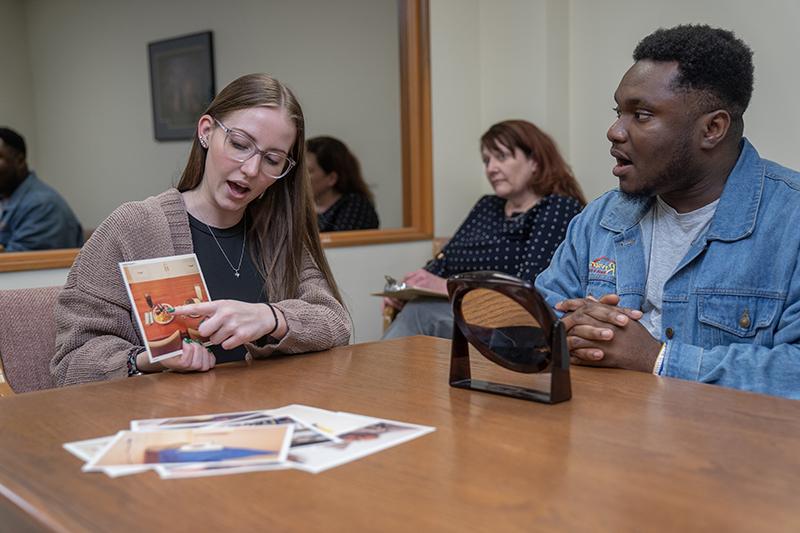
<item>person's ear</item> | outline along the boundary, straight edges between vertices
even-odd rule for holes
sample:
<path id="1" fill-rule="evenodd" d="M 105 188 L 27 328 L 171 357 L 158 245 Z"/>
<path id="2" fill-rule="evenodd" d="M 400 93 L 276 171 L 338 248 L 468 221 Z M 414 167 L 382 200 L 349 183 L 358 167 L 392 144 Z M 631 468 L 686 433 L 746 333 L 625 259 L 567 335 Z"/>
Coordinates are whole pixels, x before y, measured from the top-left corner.
<path id="1" fill-rule="evenodd" d="M 530 171 L 529 186 L 532 187 L 536 177 L 538 173 L 538 162 L 532 157 L 528 158 L 529 169 Z"/>
<path id="2" fill-rule="evenodd" d="M 198 120 L 197 130 L 197 134 L 201 144 L 204 148 L 208 148 L 210 134 L 215 124 L 213 118 L 209 115 L 204 115 Z"/>
<path id="3" fill-rule="evenodd" d="M 338 172 L 334 171 L 327 174 L 326 177 L 327 182 L 330 187 L 335 187 L 338 182 Z"/>
<path id="4" fill-rule="evenodd" d="M 728 111 L 722 109 L 718 109 L 705 114 L 701 116 L 701 148 L 705 150 L 712 149 L 721 143 L 725 138 L 730 130 L 732 119 Z"/>

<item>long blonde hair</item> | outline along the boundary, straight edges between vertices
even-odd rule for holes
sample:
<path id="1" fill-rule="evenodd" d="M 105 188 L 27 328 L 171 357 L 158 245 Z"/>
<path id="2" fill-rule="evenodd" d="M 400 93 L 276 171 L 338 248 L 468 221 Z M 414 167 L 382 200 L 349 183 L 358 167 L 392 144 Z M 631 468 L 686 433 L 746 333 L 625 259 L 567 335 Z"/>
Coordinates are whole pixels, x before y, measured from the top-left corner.
<path id="1" fill-rule="evenodd" d="M 246 215 L 249 221 L 247 239 L 254 264 L 265 280 L 266 293 L 271 301 L 297 298 L 304 250 L 308 252 L 323 274 L 336 299 L 344 305 L 320 242 L 317 221 L 305 163 L 305 142 L 304 117 L 300 104 L 290 89 L 277 80 L 265 74 L 249 74 L 236 79 L 217 94 L 204 113 L 223 121 L 231 113 L 239 110 L 258 107 L 283 109 L 296 128 L 297 136 L 289 154 L 296 164 L 288 174 L 266 189 L 265 193 L 247 206 Z M 177 186 L 178 191 L 184 192 L 198 187 L 202 181 L 205 169 L 206 152 L 195 135 L 186 165 Z"/>

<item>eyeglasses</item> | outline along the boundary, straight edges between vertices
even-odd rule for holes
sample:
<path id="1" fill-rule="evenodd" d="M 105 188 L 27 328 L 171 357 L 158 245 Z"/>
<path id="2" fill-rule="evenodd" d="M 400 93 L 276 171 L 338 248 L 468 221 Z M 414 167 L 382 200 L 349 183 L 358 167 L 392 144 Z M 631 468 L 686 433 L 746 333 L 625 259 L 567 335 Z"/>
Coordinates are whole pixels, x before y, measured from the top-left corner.
<path id="1" fill-rule="evenodd" d="M 296 164 L 294 160 L 287 155 L 276 152 L 260 150 L 249 136 L 243 132 L 226 127 L 222 122 L 215 118 L 215 122 L 226 132 L 223 148 L 225 155 L 238 162 L 243 163 L 256 155 L 261 155 L 261 169 L 264 174 L 275 179 L 279 179 L 287 175 Z"/>

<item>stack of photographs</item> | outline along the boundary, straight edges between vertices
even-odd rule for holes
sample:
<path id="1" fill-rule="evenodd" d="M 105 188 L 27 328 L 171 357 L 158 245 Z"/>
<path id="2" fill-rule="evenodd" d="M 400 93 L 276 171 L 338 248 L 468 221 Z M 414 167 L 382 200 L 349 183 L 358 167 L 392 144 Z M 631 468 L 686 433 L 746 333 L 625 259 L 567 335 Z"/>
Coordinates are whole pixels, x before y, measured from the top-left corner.
<path id="1" fill-rule="evenodd" d="M 103 472 L 113 477 L 153 470 L 165 479 L 208 476 L 292 468 L 312 473 L 318 473 L 432 432 L 436 428 L 299 405 L 290 405 L 275 409 L 132 421 L 129 430 L 119 431 L 117 435 L 63 444 L 65 449 L 87 463 L 81 469 L 86 472 Z"/>

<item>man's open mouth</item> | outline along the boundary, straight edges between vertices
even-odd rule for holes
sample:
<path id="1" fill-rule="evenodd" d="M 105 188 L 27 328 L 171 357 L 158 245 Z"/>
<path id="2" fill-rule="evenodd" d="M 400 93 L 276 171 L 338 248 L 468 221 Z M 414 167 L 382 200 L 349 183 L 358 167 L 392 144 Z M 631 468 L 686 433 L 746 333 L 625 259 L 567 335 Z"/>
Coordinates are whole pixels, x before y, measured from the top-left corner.
<path id="1" fill-rule="evenodd" d="M 623 152 L 613 149 L 610 152 L 616 163 L 612 171 L 613 174 L 618 177 L 630 168 L 633 164 L 632 160 L 629 159 Z"/>

